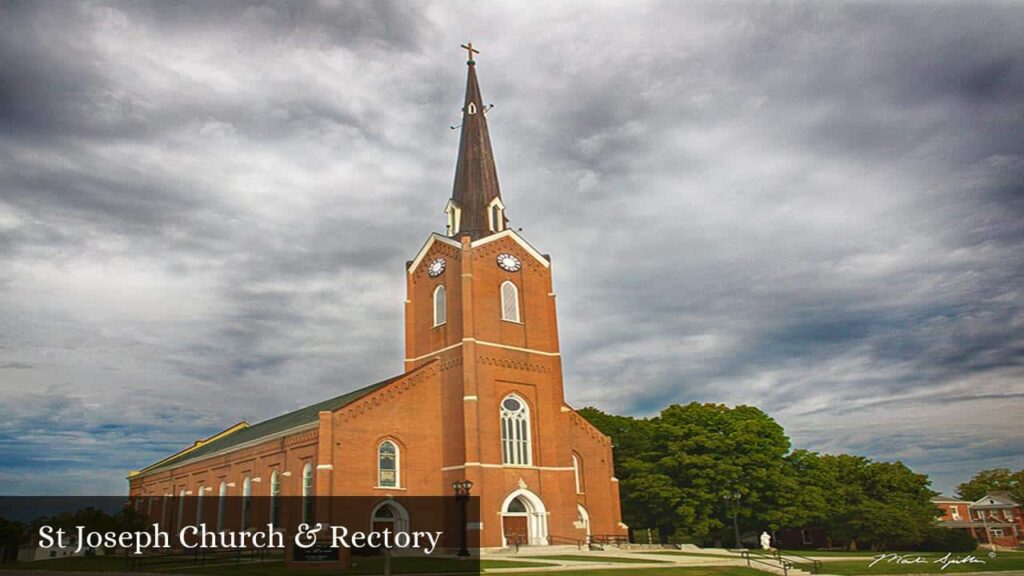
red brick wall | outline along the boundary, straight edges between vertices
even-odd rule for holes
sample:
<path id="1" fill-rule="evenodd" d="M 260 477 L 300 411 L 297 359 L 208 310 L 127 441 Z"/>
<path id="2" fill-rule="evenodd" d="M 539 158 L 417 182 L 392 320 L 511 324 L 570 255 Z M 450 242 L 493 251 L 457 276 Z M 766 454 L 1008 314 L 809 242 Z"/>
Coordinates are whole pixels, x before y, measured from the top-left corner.
<path id="1" fill-rule="evenodd" d="M 952 510 L 957 509 L 959 513 L 959 520 L 964 521 L 970 521 L 970 516 L 968 510 L 969 503 L 952 503 L 940 502 L 934 504 L 943 512 L 940 517 L 940 521 L 954 521 Z"/>
<path id="2" fill-rule="evenodd" d="M 188 496 L 197 497 L 200 489 L 211 488 L 204 492 L 203 521 L 212 527 L 216 524 L 219 489 L 222 481 L 228 483 L 227 496 L 236 497 L 242 495 L 245 476 L 251 477 L 251 496 L 269 496 L 271 475 L 275 469 L 280 474 L 291 473 L 280 478 L 282 496 L 301 496 L 303 470 L 306 463 L 317 466 L 318 429 L 313 428 L 270 440 L 222 455 L 210 457 L 167 470 L 131 477 L 129 493 L 132 498 L 155 498 L 151 512 L 153 519 L 173 524 L 177 521 L 178 506 L 176 501 L 170 504 L 166 513 L 161 509 L 168 503 L 163 497 L 169 495 L 178 496 L 183 489 Z M 238 526 L 241 520 L 240 511 L 225 510 L 225 527 Z M 194 522 L 197 512 L 194 502 L 188 502 L 184 511 L 185 521 Z M 251 518 L 261 524 L 266 522 L 267 511 L 254 508 Z M 149 510 L 150 504 L 144 500 L 141 505 L 142 510 Z M 256 498 L 253 506 L 261 506 L 266 501 Z"/>

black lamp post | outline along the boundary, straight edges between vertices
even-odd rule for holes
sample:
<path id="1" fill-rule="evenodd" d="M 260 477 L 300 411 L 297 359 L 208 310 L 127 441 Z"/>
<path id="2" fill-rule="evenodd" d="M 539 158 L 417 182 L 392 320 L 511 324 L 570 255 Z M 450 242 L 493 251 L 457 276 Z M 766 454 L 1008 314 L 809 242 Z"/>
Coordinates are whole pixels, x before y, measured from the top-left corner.
<path id="1" fill-rule="evenodd" d="M 470 480 L 455 481 L 452 484 L 456 499 L 460 505 L 460 548 L 458 554 L 461 557 L 467 557 L 471 555 L 468 549 L 468 527 L 467 506 L 473 484 Z"/>
<path id="2" fill-rule="evenodd" d="M 742 496 L 739 491 L 735 491 L 730 494 L 725 495 L 724 498 L 728 504 L 731 504 L 732 508 L 732 514 L 735 546 L 738 550 L 741 547 L 738 526 L 738 520 L 737 520 L 739 504 Z"/>

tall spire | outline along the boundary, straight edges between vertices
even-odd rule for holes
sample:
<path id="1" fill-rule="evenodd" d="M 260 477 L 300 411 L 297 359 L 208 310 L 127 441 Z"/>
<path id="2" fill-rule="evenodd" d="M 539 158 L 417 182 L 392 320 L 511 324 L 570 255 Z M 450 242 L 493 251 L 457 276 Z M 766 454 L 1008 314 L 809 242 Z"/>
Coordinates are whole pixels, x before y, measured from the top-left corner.
<path id="1" fill-rule="evenodd" d="M 462 115 L 461 135 L 452 197 L 446 210 L 449 215 L 449 235 L 455 237 L 466 235 L 476 239 L 504 229 L 505 225 L 504 208 L 500 199 L 500 192 L 483 103 L 475 69 L 474 53 L 479 53 L 470 44 L 462 46 L 469 52 L 467 85 Z"/>

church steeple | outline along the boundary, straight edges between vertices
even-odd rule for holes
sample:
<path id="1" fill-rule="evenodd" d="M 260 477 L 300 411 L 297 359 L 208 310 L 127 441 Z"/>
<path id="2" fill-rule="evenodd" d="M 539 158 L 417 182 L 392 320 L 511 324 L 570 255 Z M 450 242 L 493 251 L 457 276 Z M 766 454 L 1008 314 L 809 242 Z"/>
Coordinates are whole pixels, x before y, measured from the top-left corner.
<path id="1" fill-rule="evenodd" d="M 468 52 L 468 74 L 465 98 L 462 114 L 461 134 L 452 196 L 446 208 L 448 216 L 448 235 L 453 237 L 470 236 L 474 240 L 503 230 L 506 223 L 489 135 L 484 108 L 475 68 L 474 53 L 480 53 L 469 44 L 463 46 Z"/>

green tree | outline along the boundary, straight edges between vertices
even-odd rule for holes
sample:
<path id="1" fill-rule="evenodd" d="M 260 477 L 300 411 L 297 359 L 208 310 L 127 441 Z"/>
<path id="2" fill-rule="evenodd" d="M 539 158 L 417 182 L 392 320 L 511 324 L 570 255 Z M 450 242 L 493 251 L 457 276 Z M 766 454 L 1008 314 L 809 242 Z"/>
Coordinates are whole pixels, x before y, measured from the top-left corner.
<path id="1" fill-rule="evenodd" d="M 816 455 L 808 453 L 801 456 L 803 470 L 810 469 L 812 474 L 800 477 L 803 490 L 818 490 L 824 504 L 824 513 L 813 520 L 827 529 L 830 538 L 845 541 L 852 550 L 865 545 L 878 550 L 902 546 L 912 546 L 926 539 L 937 515 L 937 510 L 929 499 L 935 494 L 930 488 L 927 476 L 915 473 L 901 463 L 874 462 L 864 457 L 848 455 Z"/>
<path id="2" fill-rule="evenodd" d="M 1011 498 L 1019 503 L 1024 503 L 1024 469 L 1013 473 L 1008 468 L 999 468 L 980 471 L 973 476 L 969 481 L 957 485 L 957 492 L 960 498 L 973 501 L 981 498 L 989 492 L 1004 491 L 1008 492 Z"/>
<path id="3" fill-rule="evenodd" d="M 779 476 L 780 482 L 771 494 L 771 506 L 763 515 L 768 527 L 774 531 L 783 528 L 800 528 L 824 523 L 830 512 L 831 495 L 835 494 L 836 485 L 835 475 L 824 460 L 816 453 L 805 450 L 795 450 L 784 458 L 784 473 Z"/>
<path id="4" fill-rule="evenodd" d="M 745 525 L 762 525 L 768 516 L 780 523 L 783 519 L 777 511 L 780 489 L 796 491 L 797 485 L 789 479 L 783 457 L 789 450 L 789 441 L 780 425 L 757 408 L 746 406 L 728 407 L 723 405 L 691 403 L 685 406 L 671 405 L 652 419 L 625 418 L 606 414 L 591 408 L 580 411 L 594 425 L 613 438 L 616 448 L 616 475 L 620 478 L 625 522 L 637 527 L 657 527 L 660 535 L 703 542 L 731 533 L 728 507 L 725 497 L 735 491 L 741 494 L 739 515 Z"/>
<path id="5" fill-rule="evenodd" d="M 763 412 L 753 407 L 693 403 L 669 406 L 656 417 L 645 419 L 610 415 L 589 407 L 579 412 L 614 441 L 616 475 L 619 479 L 624 521 L 636 528 L 656 528 L 661 537 L 702 543 L 732 540 L 731 512 L 726 496 L 738 492 L 741 497 L 738 509 L 741 531 L 822 526 L 834 540 L 844 541 L 852 548 L 890 549 L 914 545 L 930 538 L 938 510 L 929 500 L 933 496 L 927 476 L 915 473 L 901 463 L 874 462 L 864 457 L 843 454 L 823 455 L 803 450 L 790 451 L 790 443 L 781 426 Z"/>

